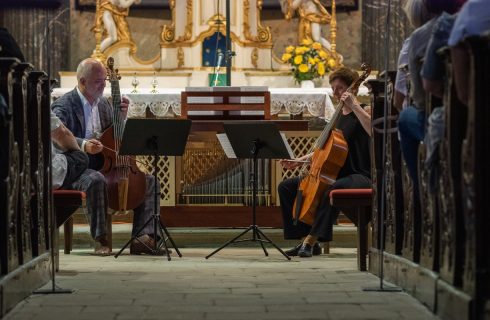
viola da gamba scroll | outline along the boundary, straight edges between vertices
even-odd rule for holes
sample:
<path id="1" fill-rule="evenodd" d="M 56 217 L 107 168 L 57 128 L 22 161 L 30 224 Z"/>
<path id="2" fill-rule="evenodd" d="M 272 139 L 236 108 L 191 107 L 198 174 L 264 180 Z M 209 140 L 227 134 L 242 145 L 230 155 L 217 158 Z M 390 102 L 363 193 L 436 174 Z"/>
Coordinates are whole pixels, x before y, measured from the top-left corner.
<path id="1" fill-rule="evenodd" d="M 342 112 L 343 103 L 341 101 L 337 106 L 330 122 L 324 129 L 315 143 L 313 147 L 313 153 L 309 170 L 301 170 L 303 172 L 293 210 L 293 219 L 312 225 L 319 205 L 326 192 L 335 182 L 339 173 L 345 162 L 348 152 L 348 146 L 341 131 L 335 128 L 338 120 Z M 361 67 L 363 71 L 362 75 L 353 83 L 346 90 L 356 95 L 360 85 L 369 76 L 371 69 L 369 65 L 363 63 Z"/>
<path id="2" fill-rule="evenodd" d="M 104 164 L 100 172 L 106 177 L 108 196 L 108 207 L 119 212 L 126 212 L 127 210 L 134 209 L 144 202 L 146 190 L 146 176 L 137 166 L 135 158 L 130 156 L 123 156 L 119 155 L 119 150 L 121 145 L 125 122 L 125 116 L 121 108 L 121 99 L 119 83 L 120 77 L 116 68 L 114 70 L 114 59 L 110 56 L 107 61 L 107 67 L 108 79 L 111 84 L 111 93 L 113 109 L 113 125 L 104 131 L 99 141 L 105 146 L 102 152 L 104 159 Z"/>

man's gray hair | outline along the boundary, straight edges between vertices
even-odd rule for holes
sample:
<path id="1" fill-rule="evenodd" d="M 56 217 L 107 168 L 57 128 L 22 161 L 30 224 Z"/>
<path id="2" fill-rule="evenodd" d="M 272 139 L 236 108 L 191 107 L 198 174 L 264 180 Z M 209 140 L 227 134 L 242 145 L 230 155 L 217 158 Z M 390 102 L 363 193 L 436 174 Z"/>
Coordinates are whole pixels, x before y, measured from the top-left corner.
<path id="1" fill-rule="evenodd" d="M 103 64 L 97 60 L 92 58 L 88 58 L 83 60 L 79 63 L 79 64 L 77 68 L 77 81 L 79 82 L 81 78 L 86 78 L 88 75 L 92 73 L 94 69 L 98 66 L 102 66 L 103 68 Z"/>
<path id="2" fill-rule="evenodd" d="M 423 25 L 433 17 L 433 16 L 428 10 L 423 0 L 407 0 L 403 8 L 404 11 L 410 23 L 414 28 L 418 28 Z"/>

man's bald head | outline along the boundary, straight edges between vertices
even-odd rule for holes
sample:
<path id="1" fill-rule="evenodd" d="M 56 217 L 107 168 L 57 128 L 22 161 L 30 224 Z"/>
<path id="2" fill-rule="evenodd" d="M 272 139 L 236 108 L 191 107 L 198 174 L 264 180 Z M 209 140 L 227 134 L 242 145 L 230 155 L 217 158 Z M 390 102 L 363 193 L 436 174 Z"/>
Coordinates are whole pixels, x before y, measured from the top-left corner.
<path id="1" fill-rule="evenodd" d="M 81 92 L 87 99 L 91 104 L 101 97 L 104 91 L 107 74 L 105 66 L 99 61 L 92 58 L 88 58 L 80 62 L 77 69 L 77 75 L 78 87 Z"/>
<path id="2" fill-rule="evenodd" d="M 79 83 L 81 78 L 86 78 L 95 71 L 98 70 L 104 69 L 105 71 L 105 66 L 99 61 L 95 59 L 91 58 L 87 58 L 87 59 L 82 60 L 79 64 L 77 68 L 77 80 Z"/>

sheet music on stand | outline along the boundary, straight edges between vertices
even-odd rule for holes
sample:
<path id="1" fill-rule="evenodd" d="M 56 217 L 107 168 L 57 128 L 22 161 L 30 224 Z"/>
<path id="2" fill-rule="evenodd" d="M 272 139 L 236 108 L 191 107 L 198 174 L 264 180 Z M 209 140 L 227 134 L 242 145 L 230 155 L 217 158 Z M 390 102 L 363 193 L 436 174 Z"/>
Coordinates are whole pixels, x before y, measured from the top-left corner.
<path id="1" fill-rule="evenodd" d="M 216 135 L 221 145 L 223 150 L 228 158 L 232 159 L 236 159 L 237 158 L 235 153 L 229 140 L 226 134 L 224 133 L 223 133 L 216 134 Z"/>
<path id="2" fill-rule="evenodd" d="M 285 146 L 286 146 L 288 153 L 290 157 L 290 159 L 295 159 L 295 157 L 294 153 L 289 144 L 286 137 L 285 133 L 281 132 L 280 133 L 280 134 L 283 140 Z"/>
<path id="3" fill-rule="evenodd" d="M 237 157 L 229 140 L 226 134 L 227 133 L 220 133 L 215 135 L 217 136 L 217 137 L 223 150 L 228 158 L 232 159 L 236 159 Z M 285 133 L 281 132 L 280 133 L 281 137 L 287 149 L 290 159 L 294 159 L 295 158 L 294 153 L 291 148 L 287 140 Z"/>

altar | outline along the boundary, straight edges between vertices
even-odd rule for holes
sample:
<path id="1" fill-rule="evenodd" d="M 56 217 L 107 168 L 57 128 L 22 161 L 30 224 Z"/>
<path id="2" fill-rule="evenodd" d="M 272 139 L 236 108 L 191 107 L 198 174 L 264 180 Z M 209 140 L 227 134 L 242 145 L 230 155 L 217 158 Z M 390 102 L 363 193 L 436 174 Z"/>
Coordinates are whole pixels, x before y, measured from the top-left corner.
<path id="1" fill-rule="evenodd" d="M 308 89 L 298 88 L 269 88 L 271 95 L 271 114 L 276 116 L 285 115 L 303 115 L 306 117 L 317 117 L 328 121 L 335 110 L 335 107 L 331 99 L 332 90 L 329 86 L 325 88 L 312 88 Z M 186 88 L 170 88 L 156 89 L 157 93 L 150 93 L 154 89 L 148 88 L 143 88 L 134 93 L 134 89 L 130 88 L 121 88 L 121 93 L 129 98 L 130 104 L 128 114 L 129 117 L 146 117 L 148 111 L 156 117 L 179 117 L 181 114 L 181 92 Z M 73 88 L 54 88 L 51 98 L 56 99 Z M 358 95 L 362 97 L 368 96 L 369 90 L 365 86 L 361 86 Z M 110 97 L 110 89 L 106 88 L 103 95 Z"/>

